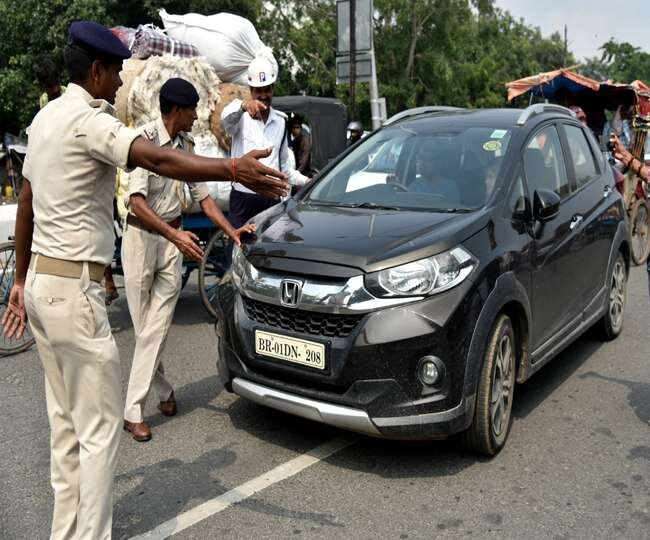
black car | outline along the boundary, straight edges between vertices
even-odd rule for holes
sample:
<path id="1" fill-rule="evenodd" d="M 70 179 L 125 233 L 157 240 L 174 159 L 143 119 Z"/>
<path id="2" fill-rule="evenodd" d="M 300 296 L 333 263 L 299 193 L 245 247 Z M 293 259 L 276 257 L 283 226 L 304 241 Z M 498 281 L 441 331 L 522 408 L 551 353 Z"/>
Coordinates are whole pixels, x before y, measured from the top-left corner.
<path id="1" fill-rule="evenodd" d="M 509 431 L 515 383 L 521 383 L 596 323 L 605 340 L 615 338 L 622 330 L 630 256 L 623 203 L 614 186 L 614 175 L 589 130 L 563 107 L 539 104 L 523 110 L 441 110 L 436 108 L 407 111 L 346 152 L 303 192 L 256 217 L 257 234 L 252 242 L 233 252 L 233 267 L 218 288 L 218 369 L 225 388 L 256 402 L 300 416 L 374 436 L 401 439 L 441 438 L 460 432 L 468 447 L 491 456 L 503 447 Z"/>

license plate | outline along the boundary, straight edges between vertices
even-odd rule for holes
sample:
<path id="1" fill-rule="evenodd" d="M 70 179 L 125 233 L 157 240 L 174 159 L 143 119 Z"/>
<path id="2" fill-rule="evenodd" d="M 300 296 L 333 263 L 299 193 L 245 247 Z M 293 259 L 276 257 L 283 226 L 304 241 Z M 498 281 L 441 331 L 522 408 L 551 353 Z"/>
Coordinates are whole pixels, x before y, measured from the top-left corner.
<path id="1" fill-rule="evenodd" d="M 325 346 L 322 344 L 295 338 L 288 337 L 257 330 L 255 333 L 255 352 L 260 355 L 279 359 L 303 365 L 322 370 L 325 370 Z"/>

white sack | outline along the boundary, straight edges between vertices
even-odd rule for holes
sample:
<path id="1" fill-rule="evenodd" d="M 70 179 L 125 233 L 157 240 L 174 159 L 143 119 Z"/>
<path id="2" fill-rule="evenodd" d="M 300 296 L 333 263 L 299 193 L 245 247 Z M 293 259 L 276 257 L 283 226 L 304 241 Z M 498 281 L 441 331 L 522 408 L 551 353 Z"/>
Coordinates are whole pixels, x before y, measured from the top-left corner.
<path id="1" fill-rule="evenodd" d="M 246 72 L 249 64 L 256 56 L 264 56 L 274 63 L 277 71 L 277 63 L 270 48 L 264 45 L 251 22 L 242 17 L 227 13 L 220 13 L 208 16 L 192 13 L 184 15 L 171 15 L 161 8 L 159 15 L 169 36 L 188 43 L 194 45 L 215 69 L 222 81 L 247 85 Z"/>

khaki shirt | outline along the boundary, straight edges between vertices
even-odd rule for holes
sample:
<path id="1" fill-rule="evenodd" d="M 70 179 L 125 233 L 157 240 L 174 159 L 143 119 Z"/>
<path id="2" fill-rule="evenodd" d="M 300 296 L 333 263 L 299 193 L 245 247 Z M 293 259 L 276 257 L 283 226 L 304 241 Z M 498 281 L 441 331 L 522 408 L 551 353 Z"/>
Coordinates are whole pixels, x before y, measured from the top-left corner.
<path id="1" fill-rule="evenodd" d="M 114 117 L 115 109 L 105 100 L 96 100 L 80 86 L 70 83 L 65 94 L 47 104 L 35 117 L 29 129 L 28 148 L 22 173 L 31 183 L 33 194 L 34 227 L 31 252 L 65 260 L 95 262 L 107 265 L 111 262 L 114 252 L 113 199 L 116 167 L 127 168 L 129 152 L 132 142 L 139 136 L 138 132 L 127 127 Z"/>
<path id="2" fill-rule="evenodd" d="M 183 183 L 179 181 L 139 168 L 129 175 L 127 199 L 127 205 L 131 195 L 140 194 L 145 197 L 150 208 L 163 220 L 170 221 L 180 216 L 182 210 L 188 206 L 188 202 L 184 200 Z M 139 128 L 141 135 L 155 144 L 162 147 L 178 148 L 193 153 L 193 140 L 189 134 L 181 132 L 172 140 L 161 118 L 159 118 Z M 191 198 L 193 202 L 200 202 L 209 196 L 209 192 L 205 183 L 188 183 Z"/>

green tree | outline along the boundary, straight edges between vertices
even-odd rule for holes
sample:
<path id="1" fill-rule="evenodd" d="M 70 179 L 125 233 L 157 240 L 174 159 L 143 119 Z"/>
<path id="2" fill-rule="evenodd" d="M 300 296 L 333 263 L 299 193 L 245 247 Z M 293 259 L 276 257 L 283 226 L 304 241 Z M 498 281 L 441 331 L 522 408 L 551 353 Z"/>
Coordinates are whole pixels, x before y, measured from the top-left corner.
<path id="1" fill-rule="evenodd" d="M 196 12 L 206 14 L 228 11 L 244 16 L 255 22 L 262 8 L 262 0 L 144 0 L 140 2 L 124 0 L 0 0 L 0 20 L 2 24 L 2 32 L 0 40 L 0 135 L 6 131 L 16 133 L 28 126 L 38 109 L 38 98 L 40 91 L 36 83 L 35 68 L 46 57 L 50 57 L 60 68 L 64 83 L 66 78 L 63 68 L 62 52 L 66 42 L 69 25 L 76 20 L 93 20 L 109 26 L 123 25 L 131 27 L 152 22 L 161 25 L 157 10 L 164 7 L 171 13 Z"/>

